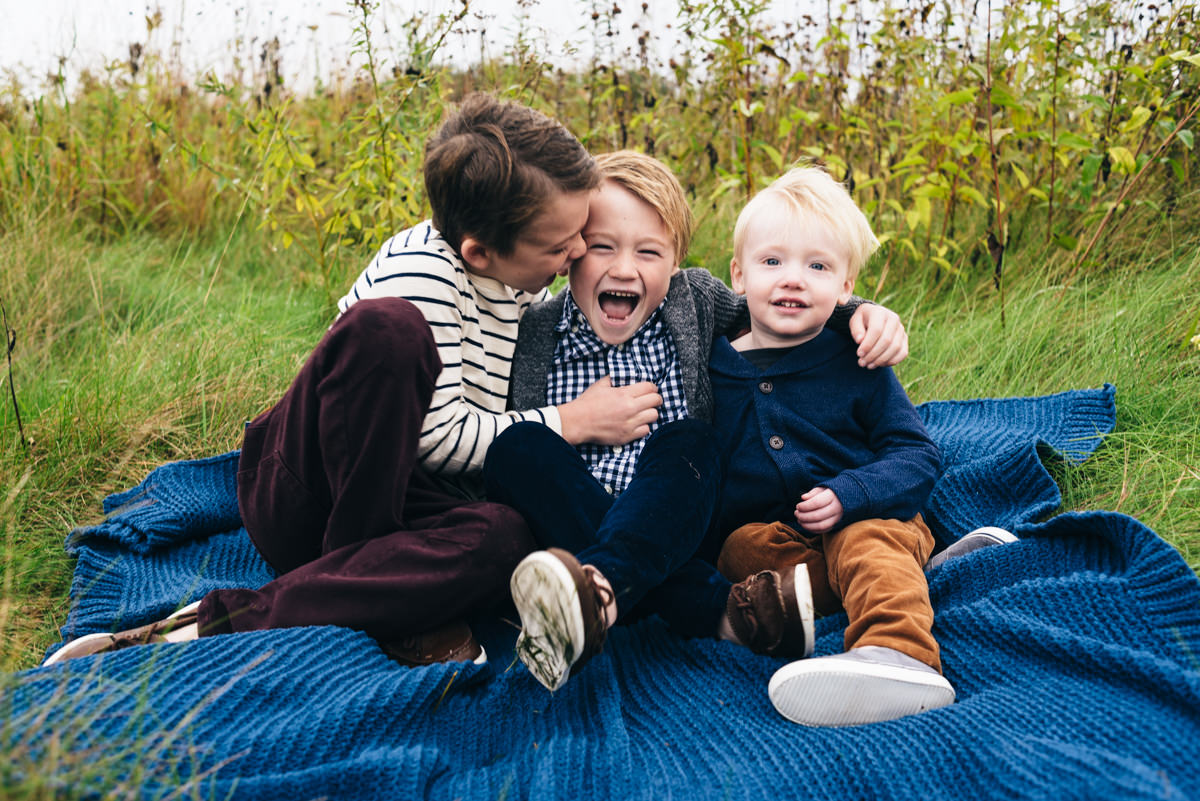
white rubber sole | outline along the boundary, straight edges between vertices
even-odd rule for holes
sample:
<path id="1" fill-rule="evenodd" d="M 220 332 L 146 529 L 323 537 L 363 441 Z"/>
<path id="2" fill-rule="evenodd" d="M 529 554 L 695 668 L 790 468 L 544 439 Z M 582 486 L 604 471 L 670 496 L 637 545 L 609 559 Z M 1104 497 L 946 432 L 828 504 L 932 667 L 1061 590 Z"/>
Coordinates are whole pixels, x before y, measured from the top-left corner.
<path id="1" fill-rule="evenodd" d="M 812 589 L 807 564 L 801 563 L 795 566 L 793 577 L 798 607 L 798 612 L 801 622 L 805 639 L 805 650 L 803 656 L 808 657 L 813 653 L 815 633 L 815 618 Z"/>
<path id="2" fill-rule="evenodd" d="M 946 706 L 955 701 L 955 691 L 946 679 L 936 672 L 857 660 L 840 656 L 831 656 L 793 662 L 776 671 L 769 683 L 768 694 L 777 711 L 791 721 L 808 726 L 831 727 L 854 726 L 891 720 Z"/>
<path id="3" fill-rule="evenodd" d="M 510 580 L 512 597 L 521 620 L 522 630 L 516 645 L 517 655 L 538 681 L 550 691 L 555 691 L 566 682 L 572 666 L 583 649 L 585 641 L 584 621 L 577 589 L 569 570 L 559 559 L 545 551 L 529 554 L 514 570 Z"/>
<path id="4" fill-rule="evenodd" d="M 79 653 L 88 654 L 94 650 L 91 646 L 94 643 L 111 643 L 113 639 L 113 634 L 105 632 L 99 632 L 86 635 L 69 641 L 48 657 L 41 663 L 42 667 L 51 666 L 75 657 Z"/>

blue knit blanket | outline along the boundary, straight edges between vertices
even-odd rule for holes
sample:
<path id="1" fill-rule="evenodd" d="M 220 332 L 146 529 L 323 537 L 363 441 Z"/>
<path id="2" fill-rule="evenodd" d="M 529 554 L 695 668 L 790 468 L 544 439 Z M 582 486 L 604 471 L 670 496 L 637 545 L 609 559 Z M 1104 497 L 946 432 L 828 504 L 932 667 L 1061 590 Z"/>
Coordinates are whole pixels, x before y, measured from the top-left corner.
<path id="1" fill-rule="evenodd" d="M 719 641 L 677 639 L 656 618 L 614 630 L 602 654 L 555 695 L 545 692 L 511 656 L 513 630 L 503 622 L 478 625 L 492 660 L 485 666 L 458 664 L 409 669 L 393 664 L 367 636 L 333 626 L 211 637 L 187 644 L 146 646 L 8 676 L 0 684 L 5 750 L 47 755 L 35 768 L 55 781 L 145 798 L 336 799 L 814 798 L 831 799 L 1200 799 L 1200 582 L 1174 549 L 1134 519 L 1108 512 L 1071 513 L 1041 520 L 1060 505 L 1060 494 L 1041 459 L 1085 460 L 1114 424 L 1114 389 L 1107 387 L 1041 397 L 930 403 L 919 408 L 948 465 L 926 513 L 943 543 L 985 523 L 1008 527 L 1021 541 L 975 552 L 928 574 L 946 675 L 959 692 L 954 706 L 897 721 L 844 729 L 808 729 L 788 723 L 772 710 L 766 682 L 782 663 Z M 215 587 L 259 585 L 273 577 L 240 530 L 233 490 L 237 454 L 160 466 L 136 489 L 109 498 L 105 523 L 72 534 L 67 545 L 78 557 L 65 636 L 146 622 Z M 845 616 L 818 620 L 816 655 L 840 652 Z"/>

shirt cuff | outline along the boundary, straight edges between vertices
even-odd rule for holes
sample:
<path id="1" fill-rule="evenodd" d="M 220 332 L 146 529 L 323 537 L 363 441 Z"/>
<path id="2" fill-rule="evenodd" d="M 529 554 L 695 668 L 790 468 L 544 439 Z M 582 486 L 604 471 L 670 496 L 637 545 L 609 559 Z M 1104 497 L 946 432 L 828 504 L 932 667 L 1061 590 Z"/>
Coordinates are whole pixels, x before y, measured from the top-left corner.
<path id="1" fill-rule="evenodd" d="M 870 518 L 868 506 L 869 499 L 860 482 L 851 476 L 841 474 L 826 482 L 822 482 L 819 486 L 824 486 L 834 492 L 842 506 L 843 514 L 837 525 L 838 529 L 860 520 Z"/>
<path id="2" fill-rule="evenodd" d="M 561 437 L 562 435 L 562 423 L 559 411 L 556 406 L 543 407 L 539 410 L 545 418 L 545 424 Z"/>

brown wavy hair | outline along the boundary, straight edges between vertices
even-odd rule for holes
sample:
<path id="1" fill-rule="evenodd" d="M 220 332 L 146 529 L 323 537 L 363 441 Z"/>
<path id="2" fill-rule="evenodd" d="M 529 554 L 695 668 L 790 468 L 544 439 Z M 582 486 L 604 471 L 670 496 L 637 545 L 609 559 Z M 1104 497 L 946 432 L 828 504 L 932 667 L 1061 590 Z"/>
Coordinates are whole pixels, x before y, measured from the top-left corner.
<path id="1" fill-rule="evenodd" d="M 596 163 L 579 141 L 562 124 L 526 106 L 500 101 L 489 95 L 478 93 L 468 96 L 426 144 L 424 178 L 435 227 L 455 250 L 460 250 L 463 237 L 471 236 L 504 256 L 512 253 L 518 238 L 533 219 L 545 209 L 558 193 L 592 190 L 600 183 Z"/>

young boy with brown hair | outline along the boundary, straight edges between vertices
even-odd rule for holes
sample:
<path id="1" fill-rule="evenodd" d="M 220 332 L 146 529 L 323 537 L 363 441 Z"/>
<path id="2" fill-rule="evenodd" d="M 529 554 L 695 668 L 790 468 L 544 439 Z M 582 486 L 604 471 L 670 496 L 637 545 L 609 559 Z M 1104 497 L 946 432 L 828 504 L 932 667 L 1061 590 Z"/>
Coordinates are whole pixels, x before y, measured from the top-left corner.
<path id="1" fill-rule="evenodd" d="M 770 681 L 769 696 L 778 710 L 792 721 L 815 726 L 853 725 L 891 719 L 952 703 L 956 693 L 942 674 L 938 646 L 932 634 L 933 613 L 923 570 L 935 543 L 920 514 L 940 471 L 940 455 L 891 369 L 862 370 L 850 339 L 826 326 L 836 307 L 850 297 L 858 272 L 878 244 L 863 213 L 840 184 L 819 168 L 796 168 L 776 181 L 746 204 L 735 226 L 731 278 L 735 290 L 746 296 L 751 322 L 748 334 L 714 344 L 710 365 L 715 401 L 715 427 L 730 462 L 717 527 L 729 533 L 717 565 L 733 582 L 767 568 L 779 571 L 807 568 L 817 614 L 846 610 L 845 653 L 794 662 L 780 669 Z"/>
<path id="2" fill-rule="evenodd" d="M 677 179 L 663 163 L 639 153 L 624 151 L 597 157 L 603 182 L 591 202 L 584 234 L 587 252 L 571 266 L 568 292 L 530 308 L 521 325 L 513 372 L 513 407 L 519 409 L 570 401 L 606 377 L 617 386 L 645 380 L 656 386 L 663 403 L 635 442 L 573 446 L 543 426 L 518 424 L 502 434 L 491 447 L 485 465 L 488 497 L 519 509 L 544 550 L 530 555 L 512 572 L 511 589 L 523 625 L 516 651 L 538 680 L 553 691 L 600 650 L 608 628 L 616 621 L 656 612 L 684 636 L 724 636 L 765 654 L 804 655 L 811 648 L 812 611 L 802 570 L 781 575 L 765 570 L 734 586 L 713 567 L 719 544 L 711 525 L 722 482 L 721 455 L 711 428 L 712 396 L 706 368 L 713 337 L 745 326 L 744 303 L 704 268 L 679 270 L 692 235 L 692 215 Z M 867 304 L 849 325 L 864 341 L 864 360 L 870 363 L 904 354 L 903 330 L 892 312 Z M 841 315 L 843 325 L 853 316 L 857 302 Z"/>
<path id="3" fill-rule="evenodd" d="M 69 642 L 49 662 L 148 642 L 279 627 L 332 624 L 363 630 L 380 640 L 393 657 L 405 664 L 484 657 L 464 618 L 507 598 L 507 581 L 514 566 L 533 546 L 525 522 L 507 506 L 478 500 L 483 456 L 499 432 L 522 420 L 537 420 L 573 442 L 631 439 L 658 401 L 652 386 L 600 387 L 576 402 L 541 404 L 522 412 L 505 411 L 519 319 L 532 302 L 548 298 L 546 287 L 585 251 L 580 233 L 599 177 L 592 157 L 563 126 L 530 108 L 474 94 L 447 118 L 426 146 L 424 177 L 433 217 L 388 239 L 339 305 L 340 313 L 281 400 L 246 426 L 237 479 L 240 511 L 251 540 L 279 577 L 262 587 L 216 590 L 164 620 L 116 634 L 95 634 Z"/>

